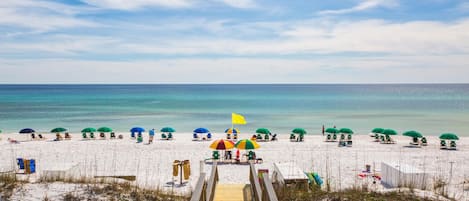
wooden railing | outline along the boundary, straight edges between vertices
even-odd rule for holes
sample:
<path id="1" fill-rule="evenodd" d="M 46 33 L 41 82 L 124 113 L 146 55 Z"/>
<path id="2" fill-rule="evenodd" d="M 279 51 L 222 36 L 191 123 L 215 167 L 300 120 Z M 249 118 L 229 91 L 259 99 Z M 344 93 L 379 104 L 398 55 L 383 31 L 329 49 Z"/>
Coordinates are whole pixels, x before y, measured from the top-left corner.
<path id="1" fill-rule="evenodd" d="M 254 163 L 250 162 L 250 181 L 251 191 L 253 196 L 253 200 L 256 201 L 278 201 L 278 199 L 275 193 L 275 191 L 272 185 L 272 183 L 268 176 L 268 174 L 264 175 L 261 175 L 262 179 L 261 178 L 261 182 L 259 182 L 259 176 L 256 171 Z"/>
<path id="2" fill-rule="evenodd" d="M 206 173 L 201 173 L 198 180 L 195 188 L 192 194 L 190 201 L 205 201 L 205 195 L 206 183 L 205 181 Z"/>
<path id="3" fill-rule="evenodd" d="M 216 186 L 218 182 L 218 172 L 217 163 L 218 162 L 214 161 L 212 167 L 212 169 L 210 177 L 207 184 L 206 193 L 206 201 L 213 201 L 215 190 Z"/>

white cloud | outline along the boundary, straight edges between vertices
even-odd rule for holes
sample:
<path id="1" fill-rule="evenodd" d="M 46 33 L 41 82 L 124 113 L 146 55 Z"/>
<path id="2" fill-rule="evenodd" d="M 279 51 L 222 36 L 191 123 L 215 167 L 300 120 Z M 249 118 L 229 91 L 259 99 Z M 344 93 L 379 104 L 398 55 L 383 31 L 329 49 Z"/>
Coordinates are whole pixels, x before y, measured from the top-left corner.
<path id="1" fill-rule="evenodd" d="M 388 8 L 397 6 L 398 4 L 397 0 L 363 0 L 362 2 L 355 6 L 350 8 L 334 10 L 326 10 L 318 12 L 319 15 L 337 15 L 358 12 L 375 8 L 380 7 L 384 7 Z"/>
<path id="2" fill-rule="evenodd" d="M 42 32 L 62 28 L 85 27 L 90 27 L 97 26 L 97 23 L 77 18 L 75 15 L 79 13 L 92 11 L 90 9 L 74 6 L 70 6 L 62 4 L 46 1 L 20 0 L 4 0 L 0 2 L 0 25 L 5 25 L 9 26 L 26 28 L 35 30 L 37 32 Z"/>
<path id="3" fill-rule="evenodd" d="M 153 6 L 157 6 L 171 8 L 182 8 L 191 6 L 193 2 L 190 0 L 81 0 L 84 2 L 90 5 L 96 6 L 102 8 L 110 9 L 127 10 L 132 10 Z"/>
<path id="4" fill-rule="evenodd" d="M 229 6 L 237 8 L 252 8 L 256 7 L 256 3 L 252 0 L 216 0 L 224 3 Z"/>

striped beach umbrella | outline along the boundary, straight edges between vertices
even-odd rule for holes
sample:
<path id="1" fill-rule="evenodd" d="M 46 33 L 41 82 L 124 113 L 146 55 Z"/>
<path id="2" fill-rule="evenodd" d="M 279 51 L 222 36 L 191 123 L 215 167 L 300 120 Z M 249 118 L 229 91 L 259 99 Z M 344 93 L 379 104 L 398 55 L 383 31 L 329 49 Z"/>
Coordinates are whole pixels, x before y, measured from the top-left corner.
<path id="1" fill-rule="evenodd" d="M 251 149 L 255 149 L 260 148 L 260 145 L 256 142 L 248 139 L 244 139 L 239 141 L 235 144 L 235 147 L 238 149 L 248 150 Z"/>
<path id="2" fill-rule="evenodd" d="M 85 128 L 80 132 L 85 133 L 91 133 L 96 132 L 96 129 L 95 128 L 87 127 L 89 128 Z"/>
<path id="3" fill-rule="evenodd" d="M 266 128 L 258 128 L 256 131 L 256 133 L 265 134 L 270 134 L 271 132 Z"/>
<path id="4" fill-rule="evenodd" d="M 234 148 L 234 142 L 227 140 L 220 139 L 218 140 L 213 141 L 209 147 L 209 148 L 217 150 L 225 150 Z"/>
<path id="5" fill-rule="evenodd" d="M 59 133 L 67 131 L 67 129 L 60 127 L 58 127 L 53 129 L 49 132 L 54 133 Z"/>
<path id="6" fill-rule="evenodd" d="M 225 130 L 225 133 L 230 134 L 238 134 L 241 132 L 236 128 L 229 128 Z"/>

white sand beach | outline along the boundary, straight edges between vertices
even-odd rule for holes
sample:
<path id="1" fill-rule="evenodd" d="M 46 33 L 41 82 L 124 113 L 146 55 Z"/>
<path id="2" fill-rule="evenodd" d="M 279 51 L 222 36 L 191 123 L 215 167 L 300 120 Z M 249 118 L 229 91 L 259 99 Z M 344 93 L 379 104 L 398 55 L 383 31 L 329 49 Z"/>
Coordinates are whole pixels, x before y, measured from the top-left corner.
<path id="1" fill-rule="evenodd" d="M 159 188 L 186 194 L 191 191 L 195 185 L 200 171 L 200 161 L 211 157 L 212 151 L 209 147 L 211 141 L 192 141 L 192 133 L 178 133 L 174 134 L 175 139 L 171 141 L 155 140 L 152 144 L 146 145 L 148 135 L 144 135 L 144 143 L 138 143 L 130 138 L 128 133 L 120 133 L 125 136 L 123 140 L 82 140 L 81 134 L 73 134 L 72 140 L 55 142 L 51 140 L 55 135 L 44 135 L 48 138 L 44 141 L 29 141 L 27 135 L 13 134 L 1 134 L 0 149 L 0 171 L 5 171 L 16 168 L 16 158 L 29 158 L 36 159 L 37 173 L 30 176 L 31 181 L 39 177 L 44 171 L 63 168 L 73 169 L 66 174 L 76 177 L 84 177 L 122 175 L 136 175 L 136 184 L 142 187 L 149 188 Z M 257 167 L 273 171 L 273 162 L 296 162 L 302 170 L 318 172 L 323 179 L 330 177 L 332 188 L 339 189 L 366 184 L 377 190 L 388 190 L 378 183 L 373 186 L 371 178 L 363 179 L 358 176 L 368 163 L 379 173 L 381 162 L 395 162 L 408 164 L 418 168 L 429 174 L 428 181 L 432 182 L 440 178 L 444 181 L 449 182 L 449 195 L 458 199 L 467 198 L 469 194 L 464 184 L 469 178 L 469 137 L 461 137 L 458 142 L 458 151 L 439 150 L 439 138 L 435 136 L 428 137 L 429 146 L 419 148 L 412 148 L 406 147 L 410 141 L 410 137 L 394 136 L 397 144 L 380 144 L 366 134 L 360 135 L 355 134 L 353 138 L 353 147 L 338 147 L 336 142 L 324 142 L 325 137 L 321 135 L 306 135 L 304 142 L 290 142 L 287 135 L 280 135 L 279 141 L 267 142 L 259 142 L 261 148 L 256 150 L 256 155 L 264 160 Z M 227 183 L 232 184 L 249 182 L 248 165 L 230 164 L 221 164 L 219 168 L 220 183 Z M 173 181 L 179 181 L 172 177 L 172 164 L 173 160 L 190 160 L 192 174 L 188 185 L 181 187 L 171 185 Z M 18 144 L 10 144 L 6 138 L 13 138 L 21 142 Z M 225 134 L 218 133 L 213 135 L 213 139 L 225 138 Z M 202 171 L 210 172 L 210 164 L 205 164 Z M 253 134 L 241 134 L 240 139 L 249 137 Z M 452 175 L 449 174 L 452 166 Z"/>

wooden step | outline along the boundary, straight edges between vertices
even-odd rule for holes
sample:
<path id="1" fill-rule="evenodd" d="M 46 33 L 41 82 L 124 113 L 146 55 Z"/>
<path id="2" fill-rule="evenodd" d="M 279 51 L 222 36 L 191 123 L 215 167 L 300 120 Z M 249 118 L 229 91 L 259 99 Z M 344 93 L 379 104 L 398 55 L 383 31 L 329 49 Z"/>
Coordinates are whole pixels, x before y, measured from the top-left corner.
<path id="1" fill-rule="evenodd" d="M 244 201 L 244 193 L 243 189 L 244 189 L 246 185 L 244 184 L 217 184 L 215 191 L 214 200 L 215 201 Z"/>

